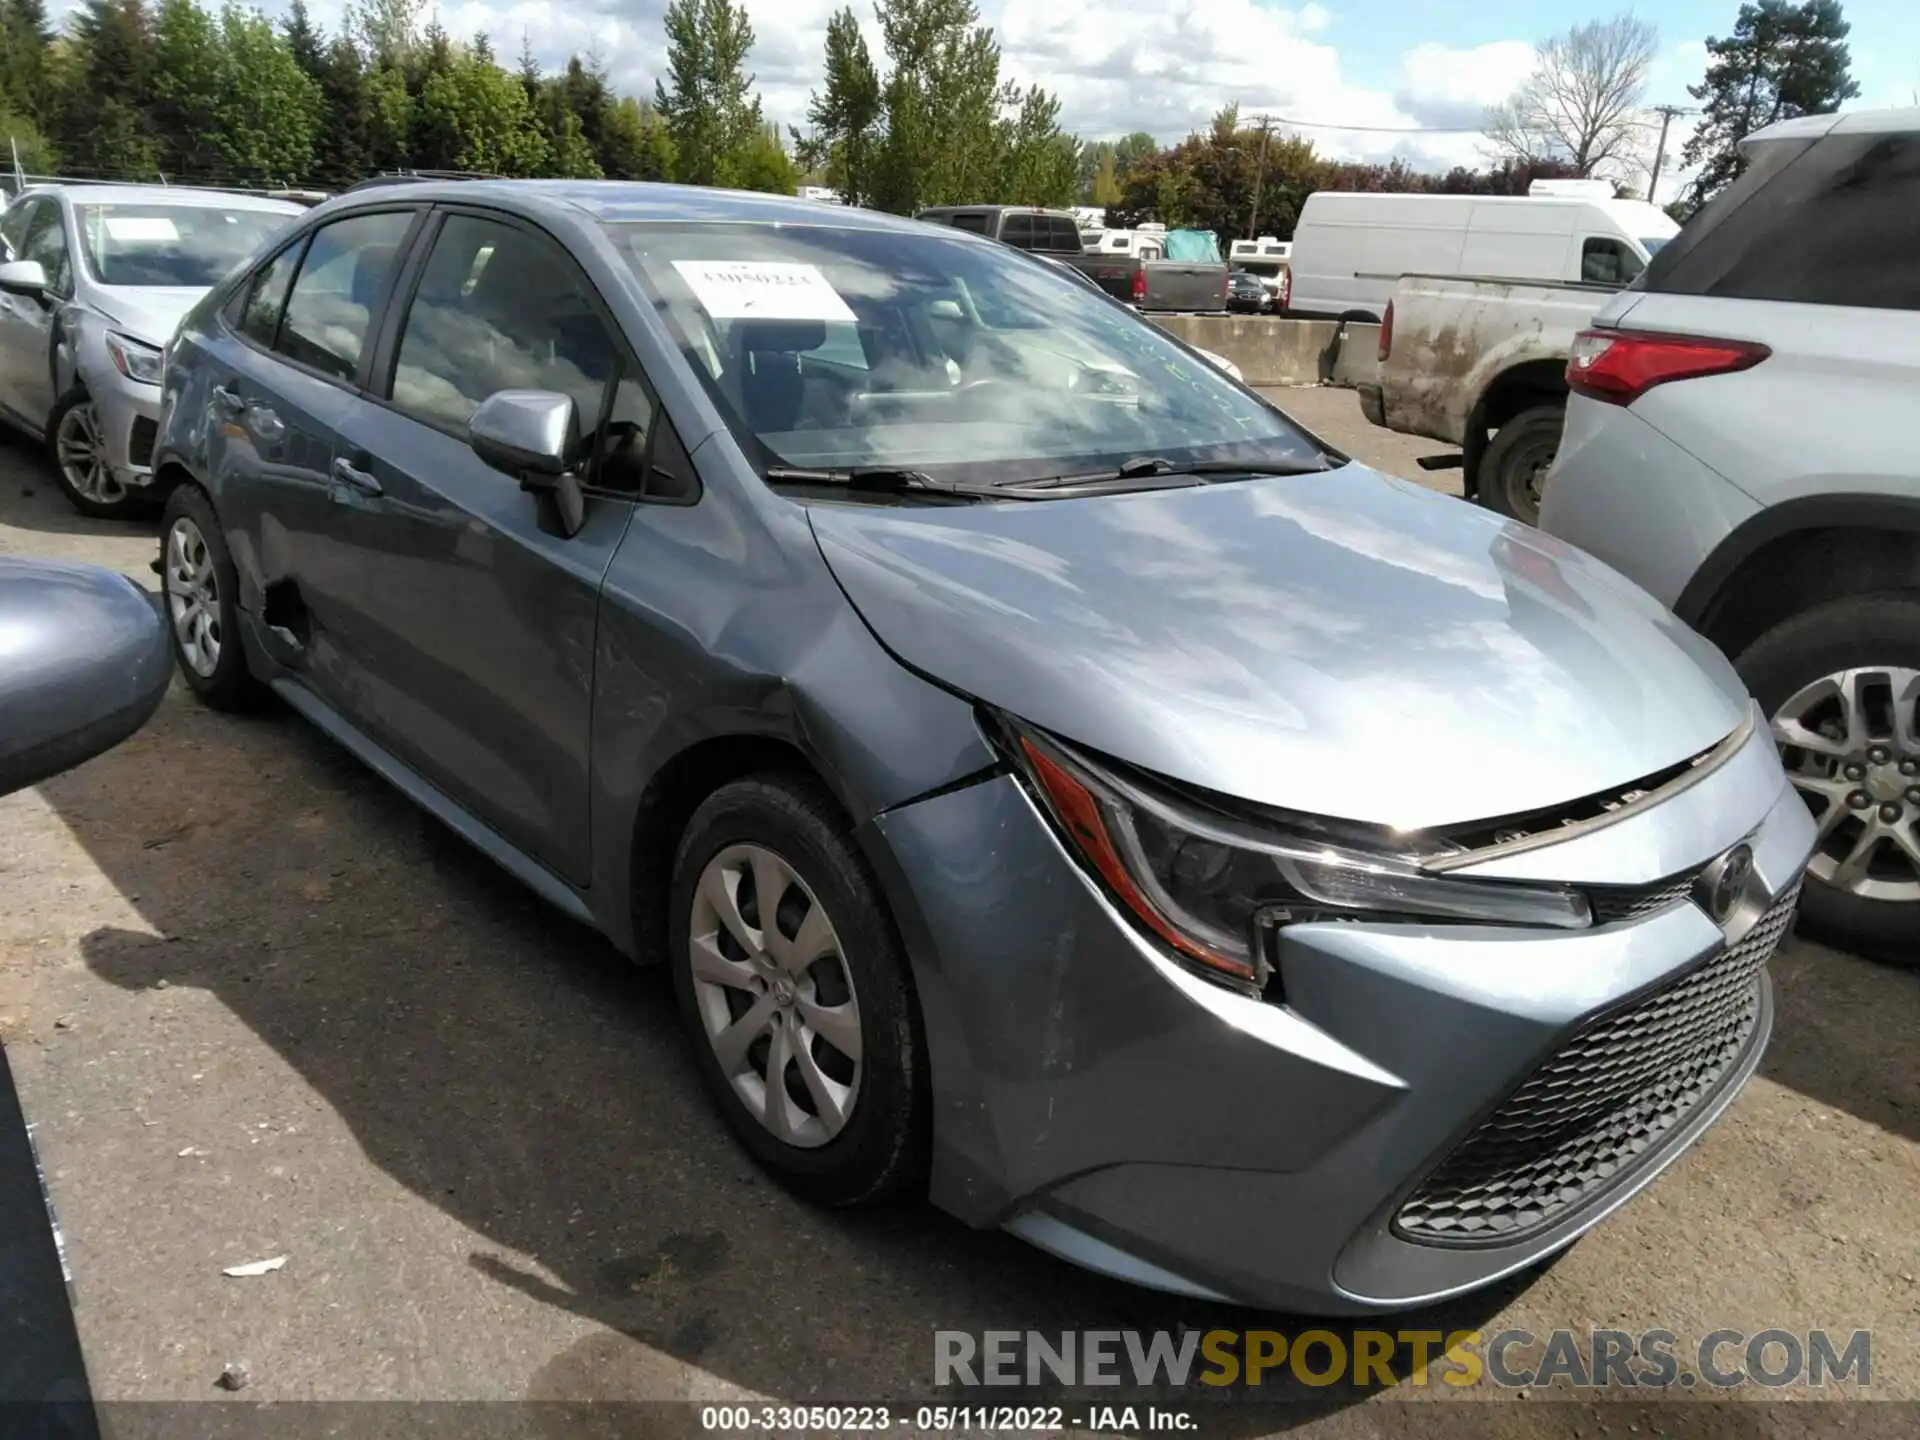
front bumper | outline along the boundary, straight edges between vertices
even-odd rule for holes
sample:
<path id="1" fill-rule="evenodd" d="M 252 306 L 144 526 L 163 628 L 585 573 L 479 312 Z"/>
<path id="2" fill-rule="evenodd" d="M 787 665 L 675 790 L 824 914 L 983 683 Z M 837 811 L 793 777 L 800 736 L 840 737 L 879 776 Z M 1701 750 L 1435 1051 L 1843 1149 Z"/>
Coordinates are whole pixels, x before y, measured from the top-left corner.
<path id="1" fill-rule="evenodd" d="M 152 484 L 152 456 L 157 434 L 162 394 L 161 386 L 132 381 L 107 364 L 104 374 L 86 375 L 87 390 L 93 400 L 106 461 L 116 478 L 124 485 L 142 487 Z"/>
<path id="2" fill-rule="evenodd" d="M 1078 1264 L 1178 1293 L 1317 1314 L 1368 1313 L 1424 1305 L 1494 1282 L 1565 1246 L 1636 1192 L 1708 1126 L 1757 1066 L 1771 1020 L 1764 976 L 1756 973 L 1752 1021 L 1710 1086 L 1578 1206 L 1514 1240 L 1442 1245 L 1407 1239 L 1395 1220 L 1411 1194 L 1500 1104 L 1596 1017 L 1659 993 L 1728 950 L 1728 936 L 1685 899 L 1643 917 L 1577 933 L 1358 924 L 1302 926 L 1286 932 L 1279 966 L 1280 1000 L 1245 997 L 1191 974 L 1142 938 L 1063 849 L 1017 780 L 1005 776 L 880 816 L 878 853 L 913 955 L 935 1082 L 934 1201 L 975 1225 L 1000 1225 Z M 1498 873 L 1594 883 L 1645 884 L 1634 864 L 1695 868 L 1748 838 L 1762 892 L 1783 897 L 1797 881 L 1812 843 L 1812 821 L 1784 781 L 1764 726 L 1731 762 L 1661 805 L 1570 841 L 1500 861 Z"/>

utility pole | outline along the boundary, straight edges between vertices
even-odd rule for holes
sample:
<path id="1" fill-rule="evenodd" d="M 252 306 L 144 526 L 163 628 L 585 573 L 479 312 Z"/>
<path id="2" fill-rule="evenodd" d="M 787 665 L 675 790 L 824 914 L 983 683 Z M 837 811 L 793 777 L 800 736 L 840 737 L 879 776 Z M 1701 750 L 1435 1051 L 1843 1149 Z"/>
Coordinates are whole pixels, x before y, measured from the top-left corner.
<path id="1" fill-rule="evenodd" d="M 1662 118 L 1659 138 L 1650 176 L 1647 198 L 1650 203 L 1657 203 L 1655 195 L 1666 146 L 1669 126 L 1675 117 L 1689 112 L 1683 107 L 1664 105 L 1653 108 Z"/>
<path id="2" fill-rule="evenodd" d="M 1257 223 L 1271 131 L 1272 116 L 1262 116 L 1260 120 L 1261 140 L 1248 234 L 1247 239 L 1252 240 L 1257 238 Z"/>

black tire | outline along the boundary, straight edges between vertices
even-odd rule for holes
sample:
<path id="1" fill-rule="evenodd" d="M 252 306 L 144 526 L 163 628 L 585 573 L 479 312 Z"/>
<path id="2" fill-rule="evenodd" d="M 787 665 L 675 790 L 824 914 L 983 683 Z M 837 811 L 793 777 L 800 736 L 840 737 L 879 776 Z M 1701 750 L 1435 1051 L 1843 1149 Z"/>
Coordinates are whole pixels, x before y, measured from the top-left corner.
<path id="1" fill-rule="evenodd" d="M 77 385 L 60 397 L 48 418 L 45 445 L 47 459 L 59 489 L 78 513 L 91 518 L 114 520 L 138 520 L 151 516 L 155 508 L 152 497 L 144 490 L 129 489 L 113 500 L 105 501 L 86 495 L 69 477 L 60 453 L 59 436 L 70 415 L 83 405 L 91 405 L 91 397 L 83 387 Z"/>
<path id="2" fill-rule="evenodd" d="M 930 1092 L 923 1034 L 904 949 L 873 875 L 854 842 L 844 814 L 818 783 L 799 775 L 770 771 L 728 784 L 709 797 L 690 819 L 676 852 L 671 893 L 670 962 L 677 998 L 703 1080 L 744 1149 L 788 1188 L 820 1204 L 849 1206 L 878 1203 L 924 1185 L 930 1130 Z M 776 1137 L 736 1091 L 715 1051 L 696 997 L 691 944 L 697 886 L 708 864 L 734 845 L 752 844 L 776 853 L 822 904 L 839 940 L 839 956 L 857 1004 L 861 1054 L 854 1102 L 842 1128 L 824 1143 L 807 1149 Z M 755 1059 L 763 1091 L 767 1058 Z"/>
<path id="3" fill-rule="evenodd" d="M 1888 593 L 1853 597 L 1816 606 L 1783 622 L 1754 641 L 1735 661 L 1738 672 L 1771 718 L 1799 691 L 1823 677 L 1848 670 L 1883 666 L 1920 670 L 1920 593 Z M 1875 958 L 1911 966 L 1920 965 L 1920 902 L 1877 900 L 1859 896 L 1808 875 L 1801 904 L 1802 928 L 1816 937 Z M 1910 818 L 1920 809 L 1905 800 Z"/>
<path id="4" fill-rule="evenodd" d="M 1540 510 L 1539 485 L 1556 454 L 1564 425 L 1564 405 L 1552 404 L 1527 409 L 1500 427 L 1480 458 L 1477 481 L 1477 497 L 1481 505 L 1528 524 L 1538 524 Z"/>
<path id="5" fill-rule="evenodd" d="M 182 484 L 173 490 L 164 505 L 160 530 L 160 567 L 163 611 L 177 668 L 186 683 L 204 702 L 215 709 L 232 711 L 252 708 L 263 696 L 263 688 L 250 672 L 245 655 L 237 599 L 237 574 L 211 502 L 198 485 Z M 182 524 L 191 526 L 203 545 L 214 588 L 214 636 L 218 642 L 217 660 L 208 668 L 194 662 L 184 644 L 175 612 L 177 599 L 192 598 L 175 565 L 175 532 Z"/>

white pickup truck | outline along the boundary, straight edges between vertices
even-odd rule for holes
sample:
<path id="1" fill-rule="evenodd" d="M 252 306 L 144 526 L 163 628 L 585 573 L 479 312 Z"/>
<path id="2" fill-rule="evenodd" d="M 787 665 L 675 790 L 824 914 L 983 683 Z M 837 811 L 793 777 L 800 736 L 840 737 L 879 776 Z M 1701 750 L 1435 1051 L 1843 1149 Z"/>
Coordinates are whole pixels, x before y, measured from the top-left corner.
<path id="1" fill-rule="evenodd" d="M 1569 346 L 1619 286 L 1408 274 L 1401 278 L 1381 323 L 1379 382 L 1359 387 L 1362 411 L 1374 425 L 1458 445 L 1467 498 L 1530 524 L 1538 518 L 1541 486 L 1558 448 L 1568 391 L 1564 374 Z"/>

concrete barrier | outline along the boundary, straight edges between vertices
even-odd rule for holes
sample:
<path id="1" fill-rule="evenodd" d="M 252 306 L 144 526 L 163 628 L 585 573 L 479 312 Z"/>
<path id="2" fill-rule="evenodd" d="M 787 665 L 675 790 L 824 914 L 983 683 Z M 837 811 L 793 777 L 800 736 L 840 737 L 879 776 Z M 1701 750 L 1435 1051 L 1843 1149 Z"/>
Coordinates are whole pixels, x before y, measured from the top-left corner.
<path id="1" fill-rule="evenodd" d="M 1237 365 L 1250 385 L 1330 384 L 1350 387 L 1371 381 L 1377 374 L 1378 325 L 1256 316 L 1206 315 L 1151 315 L 1151 319 L 1190 345 L 1222 355 Z"/>

